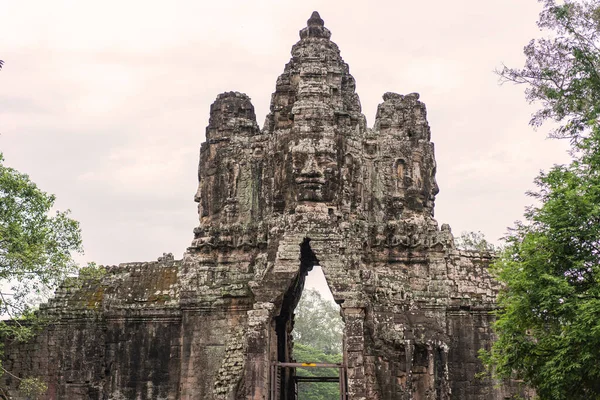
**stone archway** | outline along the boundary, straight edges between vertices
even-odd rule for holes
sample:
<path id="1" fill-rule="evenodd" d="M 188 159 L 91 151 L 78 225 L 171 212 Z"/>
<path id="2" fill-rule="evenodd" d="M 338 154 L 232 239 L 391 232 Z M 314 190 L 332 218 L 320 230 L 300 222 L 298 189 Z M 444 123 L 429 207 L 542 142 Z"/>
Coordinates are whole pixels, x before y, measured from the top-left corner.
<path id="1" fill-rule="evenodd" d="M 305 237 L 299 246 L 298 270 L 282 297 L 281 305 L 275 308 L 278 312 L 273 318 L 272 325 L 276 343 L 276 357 L 272 355 L 272 370 L 270 376 L 270 386 L 271 398 L 279 400 L 293 400 L 297 399 L 298 387 L 294 385 L 301 379 L 296 376 L 296 368 L 304 365 L 293 358 L 293 334 L 295 313 L 294 311 L 300 300 L 303 292 L 307 275 L 318 265 L 324 269 L 322 259 L 312 250 L 310 237 Z M 335 381 L 330 377 L 322 382 L 338 383 L 340 391 L 340 398 L 346 399 L 347 390 L 346 353 L 342 342 L 343 362 L 338 366 L 332 368 L 338 368 L 338 377 Z M 313 368 L 326 368 L 326 364 L 322 365 L 317 362 Z M 312 365 L 316 360 L 304 360 Z M 340 300 L 338 295 L 338 303 L 343 303 L 344 299 Z M 319 329 L 319 326 L 314 326 L 314 329 Z M 340 261 L 340 255 L 336 258 Z M 313 383 L 318 382 L 316 379 Z"/>

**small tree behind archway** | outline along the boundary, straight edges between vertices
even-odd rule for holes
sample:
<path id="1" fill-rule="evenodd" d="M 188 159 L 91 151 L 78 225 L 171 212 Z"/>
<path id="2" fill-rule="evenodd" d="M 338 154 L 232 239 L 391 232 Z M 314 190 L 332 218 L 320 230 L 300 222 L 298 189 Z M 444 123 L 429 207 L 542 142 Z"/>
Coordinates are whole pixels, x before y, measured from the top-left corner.
<path id="1" fill-rule="evenodd" d="M 319 291 L 307 288 L 303 291 L 302 296 L 295 310 L 294 327 L 292 333 L 294 338 L 293 357 L 297 362 L 337 364 L 343 362 L 342 345 L 344 324 L 340 315 L 339 306 L 332 301 L 323 297 Z M 298 398 L 309 400 L 340 399 L 339 384 L 330 382 L 305 382 L 298 385 Z M 315 368 L 305 369 L 299 368 L 296 372 L 298 376 L 310 378 L 325 377 L 334 377 L 339 374 L 339 370 L 332 368 Z"/>
<path id="2" fill-rule="evenodd" d="M 333 302 L 322 297 L 320 293 L 314 289 L 305 289 L 299 302 L 295 310 L 295 318 L 293 334 L 295 343 L 311 347 L 326 354 L 338 354 L 342 352 L 343 323 L 338 306 Z"/>

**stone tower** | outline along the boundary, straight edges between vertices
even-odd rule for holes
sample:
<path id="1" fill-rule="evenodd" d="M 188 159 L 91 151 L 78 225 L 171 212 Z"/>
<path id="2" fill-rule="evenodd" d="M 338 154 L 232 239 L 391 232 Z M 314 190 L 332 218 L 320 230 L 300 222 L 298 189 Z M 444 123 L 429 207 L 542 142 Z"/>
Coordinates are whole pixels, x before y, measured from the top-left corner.
<path id="1" fill-rule="evenodd" d="M 478 349 L 489 346 L 492 336 L 490 325 L 497 287 L 486 271 L 491 255 L 456 250 L 449 226 L 439 226 L 433 217 L 435 196 L 438 191 L 434 153 L 425 107 L 417 94 L 384 93 L 372 130 L 367 128 L 352 75 L 318 13 L 314 12 L 292 50 L 292 58 L 278 78 L 265 124 L 260 130 L 249 97 L 236 91 L 220 94 L 210 108 L 210 120 L 200 152 L 198 201 L 199 225 L 194 231 L 194 240 L 181 261 L 165 255 L 156 262 L 123 264 L 110 268 L 102 279 L 66 283 L 41 311 L 55 317 L 53 323 L 30 344 L 9 347 L 5 366 L 23 375 L 41 376 L 49 385 L 48 399 L 118 399 L 293 400 L 292 371 L 270 372 L 274 362 L 291 362 L 294 309 L 300 297 L 308 271 L 320 264 L 345 322 L 343 348 L 349 400 L 504 399 L 510 388 L 494 388 L 493 382 L 474 378 L 482 368 L 477 358 Z M 20 399 L 16 381 L 3 377 L 15 399 Z M 281 382 L 275 394 L 271 389 L 273 378 Z"/>

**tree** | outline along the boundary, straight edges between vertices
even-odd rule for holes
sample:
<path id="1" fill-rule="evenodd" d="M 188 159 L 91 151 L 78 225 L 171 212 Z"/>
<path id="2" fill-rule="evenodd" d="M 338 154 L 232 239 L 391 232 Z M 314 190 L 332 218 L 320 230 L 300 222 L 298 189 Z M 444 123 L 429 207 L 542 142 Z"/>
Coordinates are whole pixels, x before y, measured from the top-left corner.
<path id="1" fill-rule="evenodd" d="M 541 202 L 540 206 L 530 208 L 526 214 L 526 223 L 518 224 L 508 237 L 506 249 L 491 270 L 505 286 L 498 298 L 499 308 L 494 328 L 498 338 L 486 360 L 500 377 L 518 377 L 534 388 L 542 399 L 600 399 L 600 251 L 600 132 L 594 132 L 590 138 L 585 139 L 579 147 L 584 154 L 568 166 L 558 166 L 537 178 L 538 191 L 532 194 Z"/>
<path id="2" fill-rule="evenodd" d="M 294 328 L 293 332 L 294 338 L 293 356 L 297 362 L 342 363 L 342 353 L 343 322 L 338 307 L 335 303 L 322 297 L 319 292 L 313 289 L 307 289 L 303 293 L 295 311 Z M 331 382 L 322 383 L 312 382 L 299 383 L 299 398 L 310 400 L 326 400 L 339 398 L 339 385 Z M 298 368 L 296 372 L 298 376 L 312 377 L 325 376 L 338 376 L 339 372 L 336 368 Z"/>
<path id="3" fill-rule="evenodd" d="M 525 67 L 516 69 L 504 66 L 499 72 L 502 81 L 526 85 L 526 98 L 541 105 L 540 109 L 532 115 L 531 124 L 538 127 L 548 119 L 561 123 L 551 133 L 551 137 L 568 138 L 576 141 L 589 132 L 593 126 L 597 125 L 600 112 L 600 9 L 597 0 L 566 0 L 559 5 L 553 0 L 537 0 L 544 4 L 538 23 L 539 28 L 550 32 L 550 37 L 532 40 L 524 49 L 526 60 Z"/>
<path id="4" fill-rule="evenodd" d="M 76 268 L 71 255 L 74 251 L 81 252 L 81 234 L 78 222 L 69 217 L 69 211 L 50 214 L 56 198 L 42 191 L 24 174 L 4 165 L 2 153 L 0 155 L 0 315 L 3 319 L 0 323 L 0 342 L 21 341 L 30 339 L 40 325 L 40 318 L 32 310 L 30 303 L 31 296 L 39 295 L 45 288 L 54 289 L 70 273 L 74 272 Z M 27 379 L 21 382 L 21 386 L 39 389 L 40 385 L 35 380 Z M 0 366 L 2 371 L 10 373 Z M 6 318 L 12 320 L 7 323 Z"/>
<path id="5" fill-rule="evenodd" d="M 533 117 L 532 122 L 535 126 L 548 119 L 560 123 L 551 136 L 571 138 L 573 160 L 570 164 L 554 166 L 548 173 L 541 173 L 535 181 L 538 190 L 529 194 L 537 200 L 537 205 L 527 209 L 524 223 L 519 223 L 508 234 L 506 247 L 491 270 L 504 286 L 499 295 L 497 317 L 494 328 L 498 338 L 489 352 L 482 351 L 482 360 L 497 377 L 521 379 L 535 390 L 539 399 L 600 399 L 600 262 L 600 88 L 599 70 L 600 52 L 600 6 L 597 2 L 566 0 L 559 6 L 552 0 L 545 0 L 538 25 L 551 31 L 552 37 L 532 41 L 525 49 L 527 61 L 524 69 L 504 69 L 500 72 L 505 79 L 528 85 L 526 92 L 528 100 L 541 102 L 541 108 Z"/>
<path id="6" fill-rule="evenodd" d="M 341 353 L 342 345 L 343 325 L 338 306 L 333 302 L 322 298 L 319 292 L 313 289 L 308 289 L 304 291 L 295 311 L 295 318 L 293 334 L 295 342 L 312 347 L 327 354 L 336 354 Z"/>
<path id="7" fill-rule="evenodd" d="M 339 383 L 333 382 L 304 382 L 299 384 L 298 389 L 298 398 L 308 400 L 328 400 L 340 398 L 339 389 Z M 297 362 L 339 363 L 342 363 L 342 354 L 327 354 L 310 346 L 304 345 L 300 343 L 295 343 L 294 348 L 294 356 Z M 332 377 L 339 376 L 339 369 L 335 368 L 296 368 L 296 375 L 304 377 Z"/>
<path id="8" fill-rule="evenodd" d="M 500 249 L 492 243 L 488 242 L 485 236 L 482 232 L 478 231 L 479 232 L 462 232 L 459 237 L 455 238 L 455 243 L 456 247 L 463 250 L 476 251 L 483 251 L 494 252 Z"/>

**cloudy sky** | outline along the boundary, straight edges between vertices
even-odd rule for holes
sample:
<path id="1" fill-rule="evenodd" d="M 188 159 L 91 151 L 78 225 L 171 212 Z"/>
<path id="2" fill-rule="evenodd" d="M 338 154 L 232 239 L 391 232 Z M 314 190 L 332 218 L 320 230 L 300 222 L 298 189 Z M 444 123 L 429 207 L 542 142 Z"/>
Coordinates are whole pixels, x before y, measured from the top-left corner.
<path id="1" fill-rule="evenodd" d="M 192 240 L 192 229 L 197 223 L 197 212 L 193 197 L 196 191 L 199 146 L 203 139 L 210 105 L 218 93 L 231 90 L 244 92 L 252 98 L 261 126 L 267 111 L 276 80 L 290 56 L 290 50 L 313 10 L 319 11 L 357 82 L 363 110 L 371 127 L 381 95 L 388 91 L 402 93 L 419 92 L 427 107 L 438 164 L 437 180 L 441 190 L 436 203 L 436 220 L 451 224 L 454 233 L 482 230 L 490 240 L 500 238 L 533 200 L 525 196 L 539 170 L 567 160 L 565 142 L 546 139 L 547 129 L 533 130 L 527 124 L 533 108 L 525 102 L 522 87 L 499 85 L 493 70 L 503 64 L 519 66 L 523 64 L 522 48 L 531 38 L 540 35 L 535 23 L 541 5 L 534 0 L 454 0 L 392 1 L 314 0 L 294 1 L 272 0 L 87 1 L 0 0 L 0 58 L 6 62 L 0 74 L 0 148 L 8 165 L 28 174 L 44 190 L 57 195 L 57 209 L 71 209 L 73 217 L 81 222 L 86 253 L 82 260 L 108 264 L 155 259 L 164 252 L 173 252 L 178 259 Z"/>

